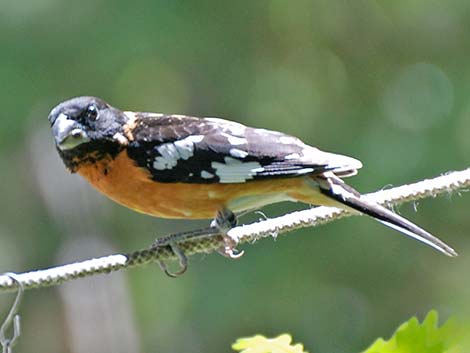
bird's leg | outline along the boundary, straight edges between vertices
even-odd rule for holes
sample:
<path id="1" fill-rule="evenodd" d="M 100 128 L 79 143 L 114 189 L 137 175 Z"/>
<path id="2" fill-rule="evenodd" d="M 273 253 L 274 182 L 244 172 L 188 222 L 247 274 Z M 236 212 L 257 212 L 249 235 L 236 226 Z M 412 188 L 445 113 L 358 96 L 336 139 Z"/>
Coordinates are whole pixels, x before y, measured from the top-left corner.
<path id="1" fill-rule="evenodd" d="M 171 250 L 178 259 L 180 264 L 180 269 L 175 272 L 171 272 L 167 267 L 164 261 L 159 260 L 158 263 L 161 269 L 170 277 L 177 277 L 185 272 L 188 266 L 188 260 L 186 255 L 177 244 L 187 241 L 214 235 L 221 235 L 224 241 L 224 245 L 219 249 L 217 250 L 221 255 L 233 259 L 237 259 L 243 255 L 243 251 L 239 252 L 235 249 L 237 242 L 226 234 L 229 230 L 237 225 L 237 216 L 231 211 L 225 208 L 218 211 L 214 220 L 211 222 L 210 227 L 191 231 L 178 233 L 158 238 L 151 246 L 153 249 L 166 246 L 170 247 Z"/>
<path id="2" fill-rule="evenodd" d="M 243 251 L 239 251 L 235 249 L 237 242 L 227 234 L 229 230 L 237 225 L 237 218 L 235 214 L 231 211 L 225 208 L 223 208 L 217 212 L 215 219 L 211 223 L 211 228 L 216 228 L 222 236 L 224 241 L 224 245 L 218 250 L 219 254 L 232 259 L 237 259 L 241 257 L 244 253 Z"/>
<path id="3" fill-rule="evenodd" d="M 166 236 L 160 237 L 155 240 L 151 247 L 154 248 L 164 246 L 168 246 L 172 243 L 175 244 L 193 240 L 205 237 L 209 235 L 215 235 L 219 233 L 218 229 L 212 227 L 205 228 L 172 234 Z"/>
<path id="4" fill-rule="evenodd" d="M 152 245 L 151 248 L 153 249 L 161 247 L 168 246 L 178 259 L 179 260 L 180 268 L 177 272 L 171 272 L 167 267 L 164 261 L 161 260 L 157 261 L 161 269 L 170 277 L 177 277 L 184 273 L 187 269 L 188 265 L 188 260 L 185 254 L 177 244 L 177 243 L 195 239 L 208 236 L 215 235 L 219 234 L 219 229 L 213 227 L 178 233 L 163 237 L 158 238 Z"/>

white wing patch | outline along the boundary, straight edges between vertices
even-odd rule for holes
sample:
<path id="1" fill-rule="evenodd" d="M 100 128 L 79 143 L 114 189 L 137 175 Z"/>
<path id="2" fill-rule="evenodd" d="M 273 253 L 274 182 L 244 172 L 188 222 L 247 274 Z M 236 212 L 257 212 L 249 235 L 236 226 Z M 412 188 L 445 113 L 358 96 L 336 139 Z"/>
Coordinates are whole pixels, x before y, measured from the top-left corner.
<path id="1" fill-rule="evenodd" d="M 236 122 L 226 120 L 219 118 L 206 117 L 205 120 L 218 124 L 226 131 L 230 132 L 232 135 L 239 136 L 244 136 L 246 128 L 244 125 Z"/>
<path id="2" fill-rule="evenodd" d="M 227 138 L 229 144 L 234 145 L 239 145 L 248 144 L 248 142 L 246 138 L 233 136 L 233 135 L 224 132 L 220 134 Z"/>
<path id="3" fill-rule="evenodd" d="M 234 157 L 243 159 L 244 158 L 249 154 L 248 152 L 235 148 L 233 148 L 229 150 L 230 155 Z"/>
<path id="4" fill-rule="evenodd" d="M 215 175 L 205 170 L 201 171 L 201 174 L 200 174 L 202 178 L 207 179 L 211 179 L 215 177 Z"/>
<path id="5" fill-rule="evenodd" d="M 162 155 L 155 158 L 153 165 L 154 169 L 160 170 L 171 169 L 176 166 L 179 158 L 179 155 L 175 146 L 173 143 L 169 143 L 161 145 L 156 150 Z"/>
<path id="6" fill-rule="evenodd" d="M 329 164 L 333 165 L 335 168 L 334 172 L 339 172 L 359 169 L 363 166 L 361 161 L 351 157 L 332 153 L 324 152 L 327 156 Z"/>
<path id="7" fill-rule="evenodd" d="M 229 157 L 225 157 L 224 162 L 226 163 L 212 162 L 211 164 L 212 168 L 216 171 L 216 174 L 219 178 L 219 183 L 242 183 L 253 178 L 256 174 L 265 170 L 258 162 L 243 162 L 239 160 Z"/>
<path id="8" fill-rule="evenodd" d="M 295 159 L 293 160 L 299 159 L 301 158 L 300 154 L 296 153 L 292 153 L 292 154 L 287 155 L 284 157 L 286 160 L 290 160 Z"/>
<path id="9" fill-rule="evenodd" d="M 335 172 L 345 172 L 349 171 L 352 173 L 347 175 L 354 175 L 358 169 L 362 168 L 362 163 L 358 160 L 354 158 L 346 156 L 322 151 L 316 148 L 310 146 L 306 146 L 302 151 L 302 156 L 300 160 L 307 164 L 314 162 L 327 165 Z"/>
<path id="10" fill-rule="evenodd" d="M 280 132 L 274 131 L 261 128 L 257 128 L 253 130 L 258 134 L 268 136 L 277 136 L 284 135 Z"/>
<path id="11" fill-rule="evenodd" d="M 178 141 L 175 141 L 174 144 L 181 158 L 181 159 L 186 160 L 193 156 L 194 154 L 194 144 L 202 141 L 204 137 L 203 135 L 192 135 Z"/>
<path id="12" fill-rule="evenodd" d="M 301 147 L 306 146 L 302 141 L 295 137 L 289 136 L 282 136 L 278 138 L 279 143 L 289 145 L 294 145 L 299 146 Z"/>
<path id="13" fill-rule="evenodd" d="M 153 169 L 160 170 L 171 169 L 175 167 L 180 159 L 184 160 L 188 159 L 194 155 L 194 144 L 202 141 L 204 137 L 203 135 L 192 135 L 180 140 L 176 141 L 172 143 L 167 143 L 160 145 L 157 149 L 161 156 L 156 157 L 153 163 Z"/>

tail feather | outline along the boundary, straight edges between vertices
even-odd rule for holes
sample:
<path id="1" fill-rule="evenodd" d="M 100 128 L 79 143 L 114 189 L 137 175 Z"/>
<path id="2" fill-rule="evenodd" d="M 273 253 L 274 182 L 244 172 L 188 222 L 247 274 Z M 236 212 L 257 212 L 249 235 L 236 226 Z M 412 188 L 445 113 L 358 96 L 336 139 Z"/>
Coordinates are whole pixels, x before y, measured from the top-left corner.
<path id="1" fill-rule="evenodd" d="M 402 233 L 410 237 L 418 240 L 449 256 L 454 257 L 458 255 L 456 251 L 442 241 L 423 229 L 403 217 L 380 205 L 369 201 L 364 200 L 358 192 L 338 178 L 327 178 L 327 183 L 321 183 L 321 192 L 351 209 L 358 211 L 371 217 L 385 225 Z"/>

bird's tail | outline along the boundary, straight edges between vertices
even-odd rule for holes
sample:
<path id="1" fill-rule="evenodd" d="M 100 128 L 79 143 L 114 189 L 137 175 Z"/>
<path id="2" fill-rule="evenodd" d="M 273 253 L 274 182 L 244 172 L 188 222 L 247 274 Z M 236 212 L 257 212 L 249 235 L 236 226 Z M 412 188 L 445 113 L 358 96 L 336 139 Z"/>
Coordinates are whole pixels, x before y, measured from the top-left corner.
<path id="1" fill-rule="evenodd" d="M 328 177 L 320 181 L 320 189 L 322 193 L 340 203 L 348 208 L 358 211 L 371 217 L 387 226 L 424 243 L 449 256 L 453 257 L 457 256 L 457 252 L 452 248 L 436 237 L 411 222 L 388 209 L 376 203 L 366 200 L 354 189 L 346 184 L 340 179 L 333 175 L 332 177 Z"/>

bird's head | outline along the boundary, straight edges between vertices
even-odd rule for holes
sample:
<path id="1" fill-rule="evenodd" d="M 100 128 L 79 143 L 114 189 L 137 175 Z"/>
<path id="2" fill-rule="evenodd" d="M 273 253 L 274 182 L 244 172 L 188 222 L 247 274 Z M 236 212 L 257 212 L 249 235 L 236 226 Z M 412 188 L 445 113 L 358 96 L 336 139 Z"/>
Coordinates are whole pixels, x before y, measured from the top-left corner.
<path id="1" fill-rule="evenodd" d="M 61 103 L 52 109 L 48 118 L 51 126 L 57 149 L 67 167 L 74 173 L 82 162 L 94 162 L 103 158 L 116 155 L 122 149 L 125 142 L 123 127 L 129 118 L 121 111 L 111 106 L 101 99 L 94 97 L 76 97 Z"/>

